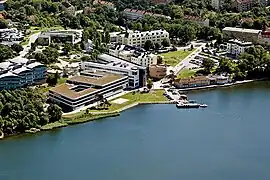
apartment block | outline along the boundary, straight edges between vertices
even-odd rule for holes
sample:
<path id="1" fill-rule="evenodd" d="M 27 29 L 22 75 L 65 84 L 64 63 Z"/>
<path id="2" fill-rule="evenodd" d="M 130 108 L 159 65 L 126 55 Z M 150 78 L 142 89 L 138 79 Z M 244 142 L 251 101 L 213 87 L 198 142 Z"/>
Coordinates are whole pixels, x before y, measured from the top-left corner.
<path id="1" fill-rule="evenodd" d="M 69 14 L 75 15 L 76 9 L 76 7 L 71 4 L 71 3 L 66 0 L 65 1 L 61 3 L 61 6 L 63 10 L 64 11 Z"/>
<path id="2" fill-rule="evenodd" d="M 126 32 L 114 32 L 110 33 L 110 42 L 113 43 L 123 44 L 133 46 L 143 47 L 144 45 L 147 40 L 151 40 L 154 43 L 160 43 L 165 39 L 169 39 L 169 33 L 165 30 L 158 30 L 139 32 L 141 31 L 133 31 L 129 30 Z"/>
<path id="3" fill-rule="evenodd" d="M 46 66 L 38 62 L 34 62 L 21 58 L 23 59 L 13 59 L 13 60 L 0 63 L 0 90 L 7 89 L 14 89 L 24 87 L 31 85 L 45 83 L 46 80 L 47 70 Z"/>
<path id="4" fill-rule="evenodd" d="M 125 60 L 139 65 L 145 67 L 149 67 L 149 65 L 158 63 L 157 62 L 157 60 L 158 56 L 149 52 L 145 51 L 144 49 L 127 45 L 113 45 L 113 46 L 109 48 L 109 53 L 110 55 L 118 57 Z"/>
<path id="5" fill-rule="evenodd" d="M 241 41 L 234 39 L 232 39 L 228 41 L 227 44 L 227 53 L 237 56 L 244 52 L 245 52 L 245 50 L 252 46 L 252 42 L 247 42 Z"/>
<path id="6" fill-rule="evenodd" d="M 24 37 L 23 33 L 16 28 L 8 28 L 4 29 L 0 29 L 0 43 L 3 44 L 10 45 L 8 44 L 19 43 L 22 41 Z"/>
<path id="7" fill-rule="evenodd" d="M 260 41 L 261 37 L 262 31 L 260 30 L 251 29 L 247 29 L 231 27 L 225 27 L 222 31 L 225 39 L 237 39 L 241 41 L 251 42 L 256 43 L 259 39 Z"/>

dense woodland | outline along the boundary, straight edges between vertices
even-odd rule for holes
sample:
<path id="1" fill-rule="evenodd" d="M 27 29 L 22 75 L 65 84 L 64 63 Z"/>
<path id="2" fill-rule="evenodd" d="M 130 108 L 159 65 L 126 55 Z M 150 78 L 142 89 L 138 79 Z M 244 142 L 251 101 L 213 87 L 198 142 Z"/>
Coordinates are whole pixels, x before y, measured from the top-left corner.
<path id="1" fill-rule="evenodd" d="M 61 119 L 62 113 L 61 108 L 55 104 L 51 104 L 47 109 L 44 106 L 46 99 L 46 97 L 35 89 L 18 89 L 14 90 L 8 90 L 10 91 L 2 90 L 0 93 L 0 131 L 7 135 L 25 132 L 25 130 L 29 130 L 31 128 L 37 128 L 48 123 L 58 121 Z"/>

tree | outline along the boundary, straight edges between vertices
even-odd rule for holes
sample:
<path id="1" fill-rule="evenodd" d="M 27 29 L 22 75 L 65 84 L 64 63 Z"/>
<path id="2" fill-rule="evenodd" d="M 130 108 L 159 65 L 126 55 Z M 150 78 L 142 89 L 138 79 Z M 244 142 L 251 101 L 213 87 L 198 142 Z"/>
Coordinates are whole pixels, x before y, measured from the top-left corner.
<path id="1" fill-rule="evenodd" d="M 212 72 L 210 71 L 214 68 L 215 64 L 215 63 L 212 59 L 208 58 L 206 59 L 204 59 L 202 63 L 202 67 L 204 68 L 205 73 L 209 74 L 210 73 Z"/>
<path id="2" fill-rule="evenodd" d="M 161 46 L 159 43 L 155 43 L 155 50 L 159 50 Z"/>
<path id="3" fill-rule="evenodd" d="M 14 43 L 14 44 L 11 45 L 11 49 L 18 53 L 22 51 L 23 51 L 23 49 L 22 45 Z"/>
<path id="4" fill-rule="evenodd" d="M 47 112 L 49 115 L 49 122 L 54 122 L 59 121 L 62 117 L 62 110 L 58 105 L 54 104 L 50 104 L 47 110 Z"/>
<path id="5" fill-rule="evenodd" d="M 153 83 L 152 79 L 148 79 L 147 82 L 147 88 L 150 89 L 152 88 L 153 84 Z"/>
<path id="6" fill-rule="evenodd" d="M 110 35 L 109 31 L 105 31 L 104 38 L 104 43 L 107 44 L 110 42 Z"/>
<path id="7" fill-rule="evenodd" d="M 72 45 L 70 44 L 65 44 L 62 50 L 63 50 L 63 51 L 65 55 L 69 54 L 69 53 L 72 49 Z"/>
<path id="8" fill-rule="evenodd" d="M 6 21 L 2 19 L 0 19 L 0 29 L 8 28 L 8 25 Z"/>
<path id="9" fill-rule="evenodd" d="M 0 62 L 3 62 L 1 61 L 11 58 L 15 57 L 14 56 L 14 54 L 11 48 L 5 45 L 0 44 Z"/>
<path id="10" fill-rule="evenodd" d="M 48 58 L 47 57 L 44 53 L 40 52 L 38 52 L 34 54 L 34 59 L 35 57 L 36 61 L 44 64 L 49 64 Z"/>
<path id="11" fill-rule="evenodd" d="M 144 45 L 144 49 L 147 51 L 148 51 L 154 48 L 154 45 L 152 41 L 151 40 L 147 40 Z"/>
<path id="12" fill-rule="evenodd" d="M 60 77 L 58 72 L 54 73 L 56 74 L 50 74 L 48 77 L 46 82 L 47 82 L 49 86 L 55 86 L 58 82 L 58 80 Z"/>
<path id="13" fill-rule="evenodd" d="M 163 39 L 161 43 L 163 47 L 169 47 L 170 45 L 169 39 L 168 38 L 164 38 L 166 39 Z"/>
<path id="14" fill-rule="evenodd" d="M 157 56 L 157 64 L 162 64 L 163 62 L 163 60 L 161 56 Z"/>

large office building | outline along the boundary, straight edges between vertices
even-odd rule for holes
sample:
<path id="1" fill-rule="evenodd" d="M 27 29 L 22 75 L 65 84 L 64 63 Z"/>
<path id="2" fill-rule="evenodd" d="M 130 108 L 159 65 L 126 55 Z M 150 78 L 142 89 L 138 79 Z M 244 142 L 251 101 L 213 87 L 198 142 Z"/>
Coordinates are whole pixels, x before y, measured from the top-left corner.
<path id="1" fill-rule="evenodd" d="M 0 63 L 0 90 L 7 89 L 14 89 L 28 86 L 38 84 L 45 83 L 46 80 L 47 70 L 46 66 L 38 62 L 33 62 L 23 58 L 21 59 L 16 59 Z"/>
<path id="2" fill-rule="evenodd" d="M 52 42 L 59 43 L 66 43 L 75 44 L 81 41 L 82 35 L 82 30 L 54 30 L 52 31 L 42 32 L 39 36 L 37 40 L 39 42 L 40 40 L 44 40 L 41 42 L 46 42 L 46 45 L 48 45 Z"/>
<path id="3" fill-rule="evenodd" d="M 165 39 L 169 39 L 169 34 L 166 30 L 162 30 L 144 31 L 144 32 L 128 30 L 127 32 L 114 32 L 110 33 L 110 39 L 111 43 L 115 43 L 128 45 L 133 46 L 137 46 L 141 47 L 144 46 L 144 45 L 147 40 L 151 40 L 154 43 L 160 43 Z"/>
<path id="4" fill-rule="evenodd" d="M 107 98 L 117 94 L 121 92 L 128 87 L 128 76 L 123 76 L 119 74 L 114 74 L 97 71 L 83 71 L 79 76 L 75 76 L 67 80 L 66 83 L 57 86 L 49 90 L 49 99 L 63 107 L 66 110 L 71 111 L 85 106 L 93 103 L 97 101 L 97 96 L 100 95 L 104 97 L 102 98 Z"/>
<path id="5" fill-rule="evenodd" d="M 87 61 L 81 62 L 81 69 L 84 70 L 95 70 L 108 73 L 120 74 L 121 75 L 128 76 L 128 88 L 132 89 L 141 87 L 145 86 L 146 80 L 146 68 L 141 66 L 124 60 L 107 54 L 102 54 L 100 55 L 99 55 L 96 61 Z"/>
<path id="6" fill-rule="evenodd" d="M 158 55 L 153 54 L 144 50 L 144 49 L 127 45 L 121 45 L 115 44 L 117 45 L 112 45 L 109 49 L 109 54 L 113 56 L 115 56 L 128 61 L 139 65 L 145 67 L 149 67 L 149 65 L 154 64 L 158 63 L 157 62 Z"/>
<path id="7" fill-rule="evenodd" d="M 255 42 L 255 44 L 259 40 L 261 39 L 261 35 L 262 31 L 261 30 L 249 29 L 240 28 L 230 27 L 225 27 L 222 31 L 225 39 L 239 39 L 240 41 Z"/>
<path id="8" fill-rule="evenodd" d="M 245 52 L 245 50 L 252 46 L 252 42 L 245 42 L 234 39 L 230 40 L 227 43 L 227 53 L 237 56 L 244 52 Z"/>

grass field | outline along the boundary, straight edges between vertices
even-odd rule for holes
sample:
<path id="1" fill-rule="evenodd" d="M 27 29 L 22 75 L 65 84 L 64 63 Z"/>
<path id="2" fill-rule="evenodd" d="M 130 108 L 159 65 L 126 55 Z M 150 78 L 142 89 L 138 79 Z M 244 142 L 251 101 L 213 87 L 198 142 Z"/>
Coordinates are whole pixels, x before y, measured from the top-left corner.
<path id="1" fill-rule="evenodd" d="M 197 70 L 190 70 L 186 68 L 182 70 L 177 76 L 177 78 L 185 78 L 190 77 L 195 75 L 196 71 Z"/>
<path id="2" fill-rule="evenodd" d="M 197 49 L 192 49 L 194 50 L 186 50 L 176 51 L 165 53 L 159 54 L 164 57 L 164 63 L 166 63 L 166 64 L 174 67 L 175 66 L 190 54 L 196 50 Z"/>
<path id="3" fill-rule="evenodd" d="M 155 102 L 168 101 L 166 97 L 164 95 L 163 97 L 164 90 L 154 90 L 147 93 L 142 93 L 137 92 L 133 94 L 132 92 L 124 95 L 120 97 L 116 98 L 117 99 L 122 98 L 127 100 L 129 100 L 121 104 L 112 103 L 116 99 L 114 99 L 110 101 L 111 105 L 108 110 L 91 110 L 88 112 L 92 113 L 90 112 L 99 113 L 97 112 L 106 113 L 120 111 L 121 109 L 129 106 L 135 103 L 144 102 Z M 68 118 L 72 118 L 72 117 L 80 115 L 85 114 L 85 111 L 82 111 L 75 114 L 68 115 L 64 115 L 63 117 Z"/>

